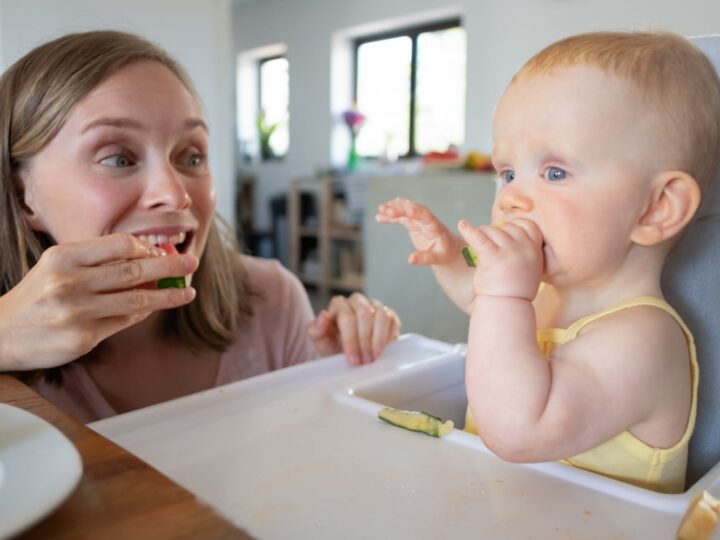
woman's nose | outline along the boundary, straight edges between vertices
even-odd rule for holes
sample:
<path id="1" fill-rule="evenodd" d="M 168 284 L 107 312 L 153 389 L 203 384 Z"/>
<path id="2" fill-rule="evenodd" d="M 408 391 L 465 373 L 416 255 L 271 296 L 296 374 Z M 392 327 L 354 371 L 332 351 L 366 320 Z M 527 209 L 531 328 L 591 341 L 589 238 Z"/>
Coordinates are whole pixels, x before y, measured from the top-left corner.
<path id="1" fill-rule="evenodd" d="M 190 207 L 192 200 L 187 190 L 184 177 L 169 163 L 160 169 L 148 172 L 147 186 L 143 196 L 143 203 L 146 208 L 166 208 L 172 210 L 178 210 Z"/>

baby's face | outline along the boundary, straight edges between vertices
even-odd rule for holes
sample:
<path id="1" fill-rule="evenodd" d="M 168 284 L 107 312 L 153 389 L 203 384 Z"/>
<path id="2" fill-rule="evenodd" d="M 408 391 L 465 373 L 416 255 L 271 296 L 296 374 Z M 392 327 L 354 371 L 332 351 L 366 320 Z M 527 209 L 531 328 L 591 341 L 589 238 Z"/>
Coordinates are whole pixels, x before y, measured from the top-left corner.
<path id="1" fill-rule="evenodd" d="M 215 207 L 215 192 L 207 161 L 208 132 L 196 99 L 169 69 L 157 62 L 146 61 L 128 65 L 118 70 L 95 88 L 75 107 L 56 136 L 35 156 L 21 174 L 26 193 L 26 200 L 34 214 L 28 218 L 34 228 L 47 232 L 59 243 L 79 241 L 118 232 L 130 233 L 156 243 L 173 242 L 179 251 L 201 257 Z"/>
<path id="2" fill-rule="evenodd" d="M 559 284 L 601 279 L 612 275 L 622 262 L 631 244 L 630 235 L 646 204 L 651 179 L 663 165 L 661 155 L 653 150 L 659 147 L 660 119 L 638 100 L 629 84 L 594 67 L 574 66 L 560 69 L 550 74 L 528 75 L 515 82 L 507 89 L 498 105 L 493 125 L 493 163 L 499 173 L 501 185 L 493 210 L 493 222 L 508 222 L 520 217 L 534 221 L 544 235 L 545 280 Z"/>

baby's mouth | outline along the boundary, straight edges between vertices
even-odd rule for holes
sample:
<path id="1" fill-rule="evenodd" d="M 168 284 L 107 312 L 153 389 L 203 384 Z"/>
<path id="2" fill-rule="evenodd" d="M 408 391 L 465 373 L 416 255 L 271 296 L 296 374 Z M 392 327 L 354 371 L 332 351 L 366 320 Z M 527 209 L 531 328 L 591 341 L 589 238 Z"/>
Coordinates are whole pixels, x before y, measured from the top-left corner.
<path id="1" fill-rule="evenodd" d="M 156 235 L 152 234 L 148 235 L 139 235 L 138 239 L 149 243 L 155 246 L 159 246 L 170 243 L 177 249 L 178 253 L 185 253 L 192 237 L 192 233 L 181 232 L 173 235 Z"/>

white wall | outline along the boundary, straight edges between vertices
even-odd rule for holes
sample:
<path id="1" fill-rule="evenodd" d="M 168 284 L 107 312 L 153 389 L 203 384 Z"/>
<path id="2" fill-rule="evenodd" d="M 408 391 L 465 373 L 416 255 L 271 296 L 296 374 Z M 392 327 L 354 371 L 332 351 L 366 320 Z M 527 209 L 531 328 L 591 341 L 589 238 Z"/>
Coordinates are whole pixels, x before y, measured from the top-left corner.
<path id="1" fill-rule="evenodd" d="M 203 101 L 211 135 L 210 162 L 218 191 L 218 211 L 230 220 L 234 217 L 234 60 L 232 52 L 231 21 L 232 4 L 230 0 L 39 0 L 0 0 L 0 66 L 4 69 L 36 45 L 66 33 L 109 28 L 137 33 L 159 44 L 186 68 L 192 78 Z"/>
<path id="2" fill-rule="evenodd" d="M 466 149 L 490 150 L 490 124 L 495 101 L 514 71 L 532 54 L 547 44 L 563 36 L 590 30 L 658 27 L 689 35 L 720 33 L 720 2 L 716 0 L 525 0 L 461 0 L 454 2 L 443 0 L 264 0 L 236 5 L 234 17 L 235 53 L 269 44 L 283 42 L 287 44 L 290 64 L 290 151 L 284 162 L 252 166 L 258 176 L 258 213 L 255 226 L 268 227 L 267 199 L 271 194 L 284 191 L 290 178 L 311 173 L 330 164 L 332 121 L 330 111 L 331 43 L 333 34 L 352 27 L 439 9 L 461 12 L 467 33 L 468 63 L 466 133 Z"/>

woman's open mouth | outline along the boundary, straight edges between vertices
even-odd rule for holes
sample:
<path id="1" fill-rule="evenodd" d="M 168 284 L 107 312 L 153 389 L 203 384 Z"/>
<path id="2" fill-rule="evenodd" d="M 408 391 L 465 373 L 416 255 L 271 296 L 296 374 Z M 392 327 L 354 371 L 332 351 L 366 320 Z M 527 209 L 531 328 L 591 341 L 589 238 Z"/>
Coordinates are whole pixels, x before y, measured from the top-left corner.
<path id="1" fill-rule="evenodd" d="M 173 235 L 161 235 L 163 234 L 156 235 L 152 234 L 148 235 L 139 235 L 138 238 L 155 246 L 159 246 L 170 243 L 170 244 L 174 245 L 178 253 L 185 253 L 192 240 L 193 232 L 181 232 Z"/>

